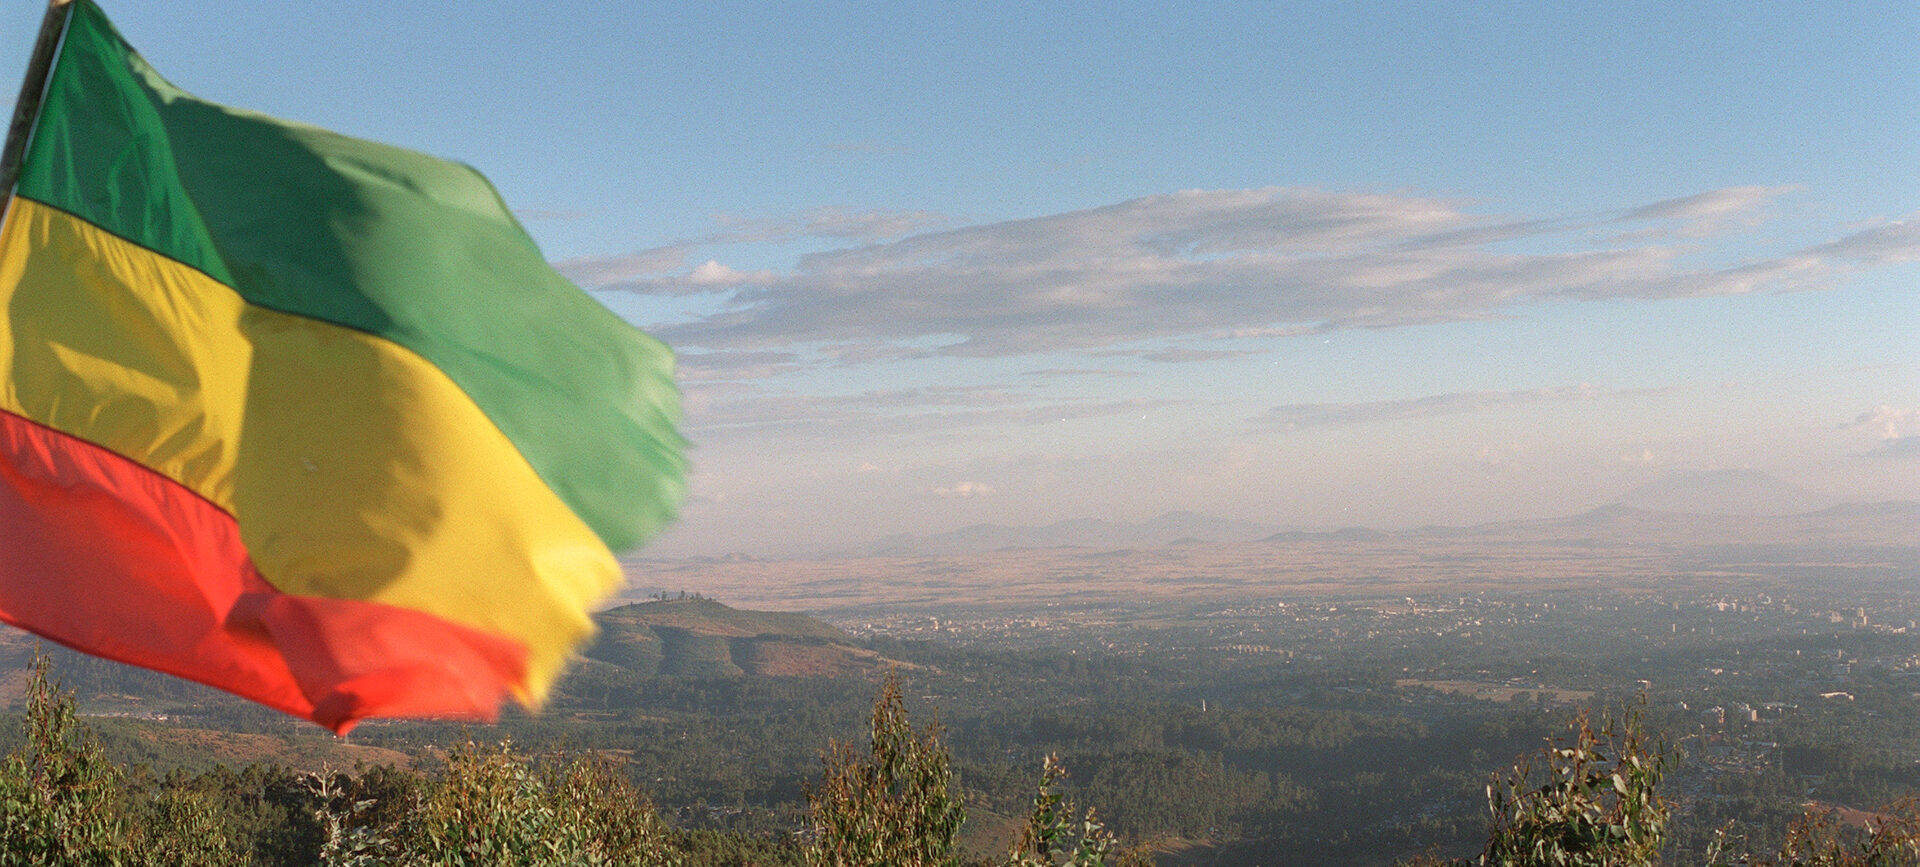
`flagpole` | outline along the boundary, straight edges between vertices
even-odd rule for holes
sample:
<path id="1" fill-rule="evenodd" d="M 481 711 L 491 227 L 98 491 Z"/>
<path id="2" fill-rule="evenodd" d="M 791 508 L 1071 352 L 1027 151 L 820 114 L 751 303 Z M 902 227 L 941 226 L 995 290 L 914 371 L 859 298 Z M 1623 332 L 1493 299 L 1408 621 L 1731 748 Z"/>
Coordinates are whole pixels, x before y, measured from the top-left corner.
<path id="1" fill-rule="evenodd" d="M 48 77 L 72 8 L 71 0 L 50 0 L 27 70 L 8 131 L 4 149 L 0 154 L 0 191 L 10 199 L 17 179 L 18 169 L 34 127 L 45 92 Z"/>

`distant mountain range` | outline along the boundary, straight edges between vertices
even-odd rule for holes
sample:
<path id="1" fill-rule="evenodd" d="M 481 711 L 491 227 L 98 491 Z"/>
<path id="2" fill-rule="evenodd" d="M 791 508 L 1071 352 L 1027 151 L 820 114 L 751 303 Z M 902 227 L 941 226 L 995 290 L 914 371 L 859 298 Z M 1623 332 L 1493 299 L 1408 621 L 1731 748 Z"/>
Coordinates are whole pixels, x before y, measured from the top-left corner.
<path id="1" fill-rule="evenodd" d="M 1087 519 L 1066 520 L 1043 526 L 1018 527 L 995 524 L 979 524 L 944 533 L 922 536 L 900 534 L 883 538 L 869 545 L 866 553 L 878 555 L 943 555 L 985 552 L 1006 549 L 1072 547 L 1108 548 L 1155 547 L 1197 542 L 1232 542 L 1257 540 L 1284 530 L 1280 526 L 1212 517 L 1189 511 L 1174 511 L 1140 523 Z"/>
<path id="2" fill-rule="evenodd" d="M 1616 503 L 1573 516 L 1543 520 L 1500 522 L 1470 527 L 1426 527 L 1403 535 L 1501 542 L 1557 543 L 1585 545 L 1733 545 L 1920 546 L 1920 501 L 1891 501 L 1879 503 L 1849 503 L 1815 511 L 1786 515 L 1701 514 L 1646 510 Z"/>
<path id="3" fill-rule="evenodd" d="M 1275 543 L 1364 542 L 1420 534 L 1449 537 L 1536 534 L 1574 538 L 1668 537 L 1691 532 L 1739 536 L 1770 533 L 1836 539 L 1901 539 L 1920 533 L 1920 502 L 1841 503 L 1753 469 L 1674 473 L 1629 491 L 1618 502 L 1575 516 L 1461 527 L 1428 527 L 1396 534 L 1358 526 L 1334 530 L 1306 530 L 1178 511 L 1137 523 L 1083 519 L 1026 527 L 980 524 L 928 536 L 901 534 L 878 539 L 862 553 L 884 556 L 943 556 L 1008 550 L 1077 547 L 1098 549 L 1151 548 L 1196 544 L 1262 541 Z"/>
<path id="4" fill-rule="evenodd" d="M 1809 513 L 1840 504 L 1837 499 L 1817 494 L 1757 470 L 1734 469 L 1672 473 L 1627 492 L 1618 503 L 1649 511 L 1694 514 L 1773 516 Z"/>

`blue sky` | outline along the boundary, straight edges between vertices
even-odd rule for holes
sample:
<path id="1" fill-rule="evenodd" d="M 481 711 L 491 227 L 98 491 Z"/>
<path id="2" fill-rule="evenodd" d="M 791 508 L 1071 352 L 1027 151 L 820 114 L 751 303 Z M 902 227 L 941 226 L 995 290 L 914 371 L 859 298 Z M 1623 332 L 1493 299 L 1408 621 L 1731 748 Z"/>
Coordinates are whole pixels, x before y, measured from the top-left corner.
<path id="1" fill-rule="evenodd" d="M 558 266 L 614 309 L 680 347 L 696 472 L 686 519 L 657 546 L 662 554 L 797 551 L 985 522 L 1040 523 L 1078 516 L 1138 520 L 1175 508 L 1298 526 L 1450 524 L 1571 514 L 1672 472 L 1756 468 L 1837 500 L 1920 496 L 1920 8 L 1911 3 L 1735 4 L 947 4 L 327 3 L 282 7 L 184 0 L 105 5 L 121 30 L 169 79 L 202 96 L 466 161 L 490 175 Z M 8 2 L 0 69 L 22 69 L 41 7 Z"/>

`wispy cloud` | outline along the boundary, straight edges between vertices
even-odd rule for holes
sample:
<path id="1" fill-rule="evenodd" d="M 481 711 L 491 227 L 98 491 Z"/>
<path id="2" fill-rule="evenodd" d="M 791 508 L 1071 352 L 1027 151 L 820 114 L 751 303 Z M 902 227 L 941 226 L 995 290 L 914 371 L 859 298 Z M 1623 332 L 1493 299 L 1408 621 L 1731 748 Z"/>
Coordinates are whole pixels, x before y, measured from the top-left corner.
<path id="1" fill-rule="evenodd" d="M 1132 377 L 1141 375 L 1139 371 L 1112 369 L 1082 368 L 1046 368 L 1035 370 L 1024 371 L 1022 375 L 1036 377 L 1083 376 L 1093 376 L 1113 378 L 1118 377 Z"/>
<path id="2" fill-rule="evenodd" d="M 590 289 L 628 284 L 686 268 L 687 260 L 693 249 L 692 244 L 682 243 L 650 248 L 625 255 L 600 257 L 583 257 L 557 263 L 555 268 L 571 280 Z"/>
<path id="3" fill-rule="evenodd" d="M 1798 186 L 1785 185 L 1781 186 L 1742 186 L 1723 188 L 1652 203 L 1628 211 L 1619 221 L 1639 221 L 1654 220 L 1679 221 L 1682 235 L 1702 235 L 1723 229 L 1731 225 L 1751 225 L 1761 219 L 1767 206 L 1780 197 L 1797 190 Z"/>
<path id="4" fill-rule="evenodd" d="M 1511 314 L 1519 304 L 1546 299 L 1668 298 L 1817 287 L 1829 272 L 1828 260 L 1895 261 L 1915 253 L 1916 239 L 1904 223 L 1877 227 L 1827 245 L 1715 267 L 1688 265 L 1696 249 L 1657 243 L 1602 244 L 1581 237 L 1597 223 L 1566 219 L 1520 219 L 1472 213 L 1463 202 L 1401 194 L 1258 189 L 1178 192 L 1069 213 L 938 231 L 807 255 L 768 282 L 733 287 L 727 307 L 702 319 L 661 327 L 660 334 L 678 345 L 747 349 L 823 343 L 879 349 L 911 344 L 914 352 L 967 356 L 999 356 L 1119 346 L 1148 340 L 1272 336 L 1482 319 Z M 1704 227 L 1755 212 L 1787 188 L 1740 187 L 1648 204 L 1628 214 Z M 1507 242 L 1524 239 L 1529 252 L 1513 252 Z"/>
<path id="5" fill-rule="evenodd" d="M 556 268 L 576 283 L 597 290 L 618 290 L 667 295 L 707 294 L 729 290 L 743 284 L 771 282 L 772 271 L 741 271 L 714 259 L 690 268 L 687 263 L 697 250 L 748 244 L 775 244 L 812 239 L 862 243 L 883 242 L 952 223 L 951 219 L 935 212 L 878 209 L 858 210 L 829 206 L 772 218 L 745 218 L 722 214 L 715 217 L 718 228 L 706 234 L 622 255 L 578 258 L 557 263 Z"/>
<path id="6" fill-rule="evenodd" d="M 1163 350 L 1143 353 L 1139 356 L 1145 360 L 1163 363 L 1186 363 L 1210 361 L 1244 356 L 1257 353 L 1251 350 L 1204 350 L 1181 347 L 1176 347 Z"/>
<path id="7" fill-rule="evenodd" d="M 587 211 L 578 210 L 523 209 L 515 208 L 512 213 L 518 218 L 525 221 L 544 220 L 569 220 L 580 219 L 588 215 Z"/>
<path id="8" fill-rule="evenodd" d="M 1350 425 L 1469 413 L 1499 407 L 1557 401 L 1576 401 L 1618 396 L 1653 394 L 1658 390 L 1616 391 L 1581 383 L 1581 385 L 1523 390 L 1461 392 L 1398 400 L 1343 403 L 1308 403 L 1277 406 L 1250 421 L 1262 426 L 1289 430 Z"/>
<path id="9" fill-rule="evenodd" d="M 1699 243 L 1701 239 L 1752 229 L 1772 217 L 1776 200 L 1801 188 L 1795 185 L 1765 186 L 1754 185 L 1723 188 L 1659 201 L 1627 210 L 1610 223 L 1623 230 L 1606 240 L 1611 245 L 1647 245 L 1667 241 Z"/>
<path id="10" fill-rule="evenodd" d="M 1842 429 L 1863 429 L 1875 432 L 1883 440 L 1897 440 L 1912 434 L 1920 433 L 1920 407 L 1908 408 L 1898 408 L 1886 405 L 1881 405 L 1859 415 L 1852 422 L 1842 425 Z"/>
<path id="11" fill-rule="evenodd" d="M 1908 436 L 1883 440 L 1880 446 L 1864 456 L 1871 458 L 1887 459 L 1905 461 L 1920 461 L 1920 436 Z"/>
<path id="12" fill-rule="evenodd" d="M 878 390 L 846 395 L 815 395 L 778 392 L 739 382 L 691 383 L 685 392 L 686 428 L 695 438 L 707 440 L 732 434 L 774 431 L 801 437 L 832 437 L 924 434 L 996 424 L 1022 426 L 1078 419 L 1137 413 L 1186 402 L 1142 399 L 1097 400 L 1093 399 L 1049 400 L 1024 391 L 987 386 L 955 386 Z"/>
<path id="13" fill-rule="evenodd" d="M 766 379 L 799 369 L 798 358 L 794 353 L 778 351 L 745 351 L 713 353 L 680 353 L 677 359 L 679 378 L 683 381 L 694 382 L 705 381 Z"/>
<path id="14" fill-rule="evenodd" d="M 1810 248 L 1805 254 L 1815 257 L 1835 257 L 1865 264 L 1884 264 L 1920 261 L 1920 213 L 1914 213 L 1901 220 L 1894 221 L 1859 232 L 1830 243 Z"/>
<path id="15" fill-rule="evenodd" d="M 775 275 L 771 270 L 741 271 L 711 259 L 687 272 L 683 279 L 686 284 L 712 292 L 747 285 L 765 285 L 774 281 Z"/>
<path id="16" fill-rule="evenodd" d="M 985 483 L 974 481 L 962 481 L 951 485 L 933 488 L 931 492 L 937 497 L 946 498 L 981 498 L 993 496 L 997 491 L 994 487 Z"/>
<path id="17" fill-rule="evenodd" d="M 909 211 L 880 209 L 856 210 L 830 206 L 812 209 L 789 216 L 764 219 L 741 218 L 723 215 L 718 218 L 721 229 L 701 239 L 699 243 L 718 244 L 780 242 L 805 238 L 824 238 L 874 241 L 898 238 L 951 223 L 950 219 L 936 212 L 920 210 Z"/>

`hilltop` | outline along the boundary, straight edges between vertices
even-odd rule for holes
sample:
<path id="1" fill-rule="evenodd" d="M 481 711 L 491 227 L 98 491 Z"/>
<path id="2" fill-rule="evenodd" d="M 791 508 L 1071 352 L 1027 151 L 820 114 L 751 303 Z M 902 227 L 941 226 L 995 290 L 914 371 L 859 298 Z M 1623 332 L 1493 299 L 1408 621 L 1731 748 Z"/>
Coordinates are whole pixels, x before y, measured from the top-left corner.
<path id="1" fill-rule="evenodd" d="M 802 613 L 738 610 L 704 597 L 637 602 L 594 615 L 602 633 L 585 652 L 586 659 L 617 666 L 642 675 L 819 677 L 867 675 L 894 663 L 871 651 L 854 646 L 845 632 Z"/>
<path id="2" fill-rule="evenodd" d="M 891 666 L 910 667 L 858 646 L 841 630 L 801 613 L 736 609 L 707 598 L 697 597 L 630 604 L 594 614 L 600 633 L 569 672 L 568 678 L 600 665 L 640 676 L 673 675 L 696 677 L 869 677 Z M 282 722 L 280 717 L 231 695 L 178 678 L 75 653 L 20 630 L 0 624 L 0 710 L 20 705 L 36 648 L 52 656 L 65 686 L 75 691 L 89 713 L 158 720 L 238 716 Z M 239 750 L 258 752 L 257 744 Z"/>

